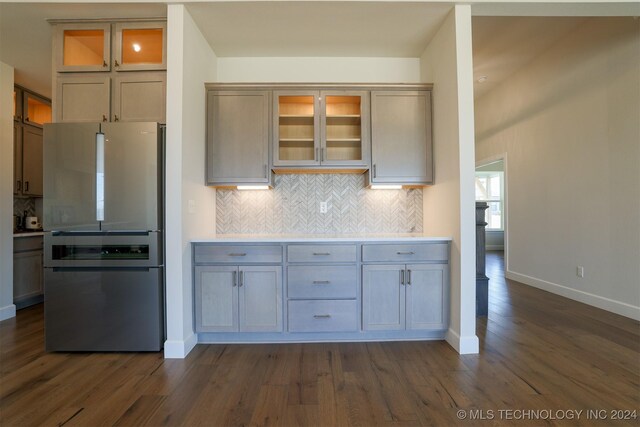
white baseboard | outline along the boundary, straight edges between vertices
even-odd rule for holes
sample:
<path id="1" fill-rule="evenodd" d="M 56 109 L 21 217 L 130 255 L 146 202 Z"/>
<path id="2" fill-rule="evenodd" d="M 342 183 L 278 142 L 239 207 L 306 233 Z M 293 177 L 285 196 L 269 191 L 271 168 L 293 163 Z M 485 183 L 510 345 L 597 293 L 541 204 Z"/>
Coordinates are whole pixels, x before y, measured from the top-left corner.
<path id="1" fill-rule="evenodd" d="M 185 358 L 194 347 L 197 343 L 197 335 L 192 333 L 187 339 L 183 341 L 177 340 L 169 340 L 165 341 L 164 346 L 164 357 L 168 359 L 181 359 Z"/>
<path id="2" fill-rule="evenodd" d="M 625 303 L 568 287 L 511 271 L 505 271 L 506 278 L 559 295 L 608 311 L 636 320 L 640 320 L 640 307 L 635 306 Z"/>
<path id="3" fill-rule="evenodd" d="M 504 245 L 486 245 L 485 248 L 488 251 L 503 251 L 504 249 Z"/>
<path id="4" fill-rule="evenodd" d="M 16 306 L 13 304 L 0 308 L 0 321 L 15 317 L 16 315 Z"/>
<path id="5" fill-rule="evenodd" d="M 479 341 L 476 335 L 460 337 L 458 333 L 449 328 L 445 336 L 445 340 L 460 354 L 479 354 Z"/>

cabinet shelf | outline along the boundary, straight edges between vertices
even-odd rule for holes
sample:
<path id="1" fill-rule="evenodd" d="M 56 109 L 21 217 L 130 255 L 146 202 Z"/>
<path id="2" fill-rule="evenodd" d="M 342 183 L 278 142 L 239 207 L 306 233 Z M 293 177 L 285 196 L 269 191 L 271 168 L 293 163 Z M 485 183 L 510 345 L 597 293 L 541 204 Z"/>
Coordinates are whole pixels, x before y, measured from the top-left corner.
<path id="1" fill-rule="evenodd" d="M 361 140 L 361 138 L 327 138 L 326 141 L 329 142 L 348 142 L 359 143 Z"/>
<path id="2" fill-rule="evenodd" d="M 314 142 L 314 139 L 312 138 L 281 138 L 278 140 L 282 143 L 305 142 Z"/>

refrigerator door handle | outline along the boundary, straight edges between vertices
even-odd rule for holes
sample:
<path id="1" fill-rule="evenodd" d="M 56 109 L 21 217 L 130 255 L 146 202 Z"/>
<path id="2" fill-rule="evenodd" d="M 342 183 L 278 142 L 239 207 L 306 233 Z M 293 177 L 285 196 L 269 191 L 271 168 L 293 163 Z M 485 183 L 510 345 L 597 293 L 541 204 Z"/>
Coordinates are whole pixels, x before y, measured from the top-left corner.
<path id="1" fill-rule="evenodd" d="M 96 221 L 104 221 L 105 217 L 105 190 L 104 186 L 105 182 L 105 137 L 104 133 L 96 133 Z"/>

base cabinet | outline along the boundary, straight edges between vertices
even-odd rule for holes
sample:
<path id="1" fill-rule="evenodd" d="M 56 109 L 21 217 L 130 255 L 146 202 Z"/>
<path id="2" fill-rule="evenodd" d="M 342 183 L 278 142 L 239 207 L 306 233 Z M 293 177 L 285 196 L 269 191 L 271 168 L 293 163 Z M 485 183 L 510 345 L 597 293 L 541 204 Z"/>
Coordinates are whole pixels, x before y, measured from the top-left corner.
<path id="1" fill-rule="evenodd" d="M 440 264 L 408 264 L 404 265 L 363 265 L 363 330 L 389 330 L 444 329 L 447 325 L 447 308 L 445 304 L 448 299 L 448 289 L 446 285 L 448 281 L 448 265 Z"/>
<path id="2" fill-rule="evenodd" d="M 43 240 L 42 236 L 36 236 L 34 237 L 22 237 L 14 239 L 13 268 L 14 273 L 13 282 L 13 299 L 14 303 L 18 309 L 23 308 L 36 303 L 42 302 L 43 296 Z"/>
<path id="3" fill-rule="evenodd" d="M 281 267 L 277 266 L 197 266 L 195 270 L 196 332 L 275 332 L 282 331 L 282 290 Z"/>

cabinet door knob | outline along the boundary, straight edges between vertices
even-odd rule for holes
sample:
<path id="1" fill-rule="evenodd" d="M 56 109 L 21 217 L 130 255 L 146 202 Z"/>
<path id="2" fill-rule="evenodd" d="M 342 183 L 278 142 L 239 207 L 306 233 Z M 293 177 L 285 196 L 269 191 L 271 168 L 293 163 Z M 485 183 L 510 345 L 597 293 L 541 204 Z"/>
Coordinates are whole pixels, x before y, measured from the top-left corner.
<path id="1" fill-rule="evenodd" d="M 244 284 L 244 275 L 242 269 L 239 273 L 239 282 L 238 287 L 242 287 Z"/>
<path id="2" fill-rule="evenodd" d="M 27 181 L 25 181 L 24 186 L 25 184 L 24 189 L 25 191 L 29 191 L 29 182 Z"/>
<path id="3" fill-rule="evenodd" d="M 22 183 L 19 179 L 17 182 L 17 190 L 20 191 L 22 190 Z"/>
<path id="4" fill-rule="evenodd" d="M 107 118 L 106 115 L 103 114 L 102 116 L 102 120 L 103 122 L 107 122 Z"/>
<path id="5" fill-rule="evenodd" d="M 237 285 L 237 272 L 235 271 L 233 271 L 232 287 L 236 287 Z"/>
<path id="6" fill-rule="evenodd" d="M 407 285 L 411 285 L 411 271 L 409 268 L 407 271 Z"/>
<path id="7" fill-rule="evenodd" d="M 118 61 L 116 60 L 114 60 L 114 65 L 115 67 L 119 67 L 120 65 Z"/>
<path id="8" fill-rule="evenodd" d="M 376 175 L 376 164 L 374 164 L 373 167 L 373 176 L 375 179 Z"/>
<path id="9" fill-rule="evenodd" d="M 400 270 L 400 284 L 403 285 L 405 284 L 405 272 L 404 270 Z"/>
<path id="10" fill-rule="evenodd" d="M 106 61 L 107 60 L 103 60 L 103 66 L 105 69 L 108 65 Z"/>
<path id="11" fill-rule="evenodd" d="M 114 121 L 117 122 L 119 121 L 119 119 L 117 115 L 118 114 L 114 114 Z"/>

